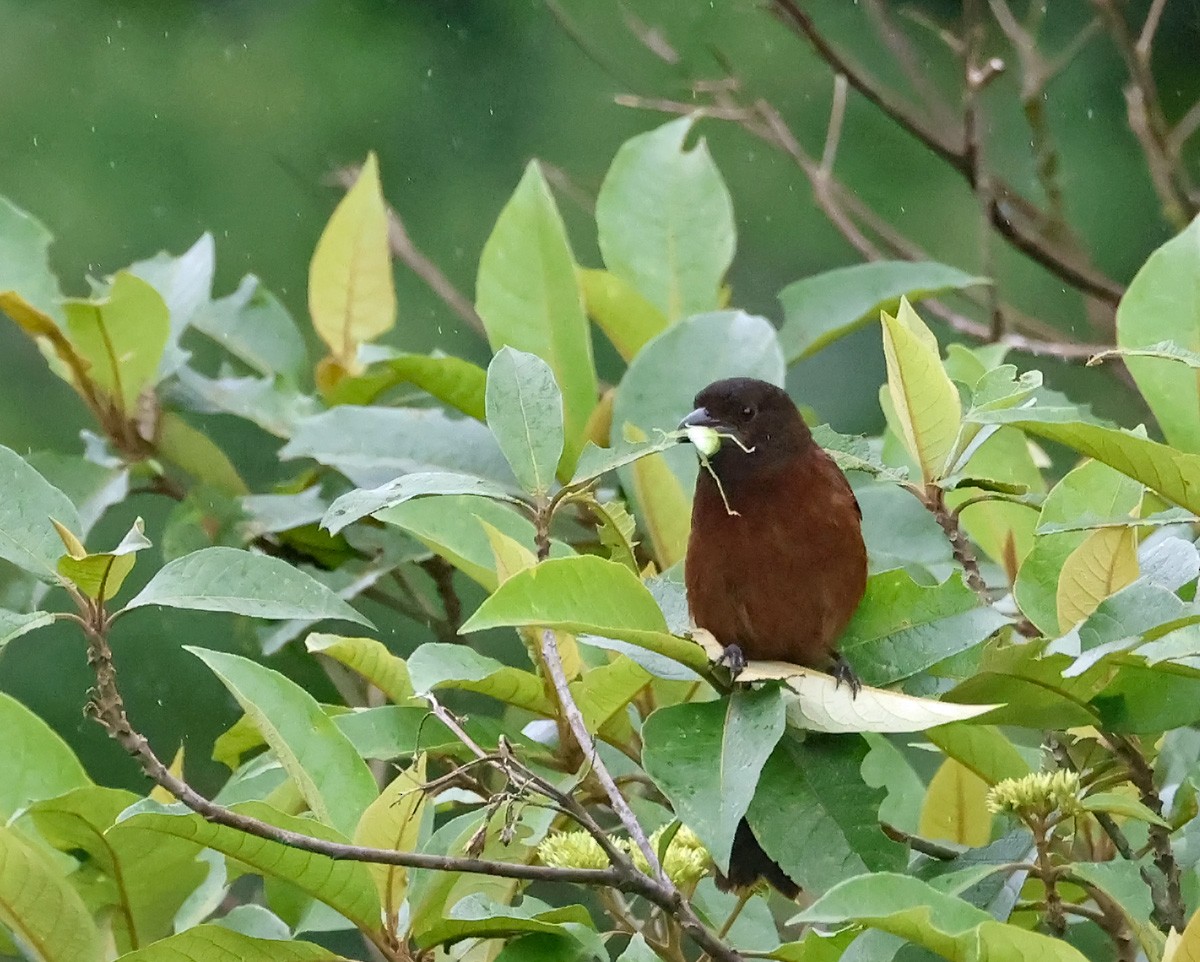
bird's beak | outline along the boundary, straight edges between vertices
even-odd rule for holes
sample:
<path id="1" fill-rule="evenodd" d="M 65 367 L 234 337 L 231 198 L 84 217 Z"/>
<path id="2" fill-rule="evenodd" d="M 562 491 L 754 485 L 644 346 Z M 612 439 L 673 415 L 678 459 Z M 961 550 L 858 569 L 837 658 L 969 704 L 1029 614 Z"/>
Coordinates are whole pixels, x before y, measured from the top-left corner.
<path id="1" fill-rule="evenodd" d="M 688 439 L 704 457 L 712 457 L 721 446 L 722 441 L 721 432 L 728 433 L 729 429 L 727 425 L 712 416 L 706 408 L 701 407 L 693 411 L 680 422 L 679 429 L 685 432 Z"/>

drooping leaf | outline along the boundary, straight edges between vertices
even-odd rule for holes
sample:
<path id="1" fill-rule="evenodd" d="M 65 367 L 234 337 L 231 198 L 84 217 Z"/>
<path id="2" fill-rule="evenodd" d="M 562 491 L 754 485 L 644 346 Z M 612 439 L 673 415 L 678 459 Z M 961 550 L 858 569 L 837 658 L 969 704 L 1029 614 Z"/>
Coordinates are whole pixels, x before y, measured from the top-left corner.
<path id="1" fill-rule="evenodd" d="M 372 151 L 368 156 L 354 184 L 338 204 L 319 239 L 310 265 L 308 293 L 309 307 L 314 329 L 329 348 L 330 355 L 347 373 L 359 372 L 358 345 L 374 340 L 395 325 L 396 300 L 388 237 L 387 213 L 380 182 L 377 159 Z"/>
<path id="2" fill-rule="evenodd" d="M 690 529 L 691 513 L 690 496 L 671 469 L 663 454 L 653 453 L 634 461 L 625 471 L 632 479 L 631 491 L 640 508 L 640 518 L 660 570 L 666 570 L 685 557 Z"/>
<path id="3" fill-rule="evenodd" d="M 282 375 L 294 385 L 302 382 L 308 363 L 307 350 L 299 330 L 286 308 L 252 273 L 243 278 L 234 292 L 222 298 L 202 304 L 190 319 L 190 326 L 208 337 L 259 375 L 268 378 Z"/>
<path id="4" fill-rule="evenodd" d="M 338 860 L 266 840 L 239 830 L 211 822 L 196 814 L 183 812 L 176 806 L 169 811 L 148 807 L 120 824 L 186 839 L 221 852 L 263 874 L 284 880 L 327 905 L 367 932 L 379 932 L 381 907 L 366 863 Z M 334 842 L 347 843 L 346 836 L 312 819 L 290 816 L 259 802 L 248 802 L 232 806 L 233 810 L 290 831 Z"/>
<path id="5" fill-rule="evenodd" d="M 32 948 L 43 962 L 102 962 L 106 956 L 101 935 L 88 908 L 74 888 L 63 875 L 60 868 L 44 850 L 25 840 L 16 828 L 0 826 L 0 922 L 24 944 Z"/>
<path id="6" fill-rule="evenodd" d="M 735 226 L 731 198 L 702 138 L 690 151 L 684 145 L 696 117 L 683 117 L 626 141 L 614 157 L 597 199 L 596 218 L 601 252 L 607 269 L 634 287 L 672 323 L 690 315 L 719 308 L 721 287 L 735 250 Z"/>
<path id="7" fill-rule="evenodd" d="M 957 761 L 990 785 L 1008 778 L 1017 779 L 1030 773 L 1030 768 L 1010 740 L 994 727 L 985 725 L 964 723 L 953 723 L 926 730 L 926 737 L 949 757 Z"/>
<path id="8" fill-rule="evenodd" d="M 48 482 L 12 450 L 0 445 L 0 477 L 5 478 L 5 496 L 0 499 L 0 557 L 44 580 L 50 580 L 55 576 L 57 561 L 62 553 L 62 546 L 51 520 L 55 519 L 74 532 L 82 529 L 75 507 L 66 495 Z"/>
<path id="9" fill-rule="evenodd" d="M 363 813 L 354 834 L 354 844 L 397 851 L 415 851 L 420 838 L 422 814 L 426 802 L 425 787 L 425 757 L 422 753 L 411 767 L 400 772 Z M 408 872 L 403 866 L 369 863 L 368 868 L 374 880 L 389 932 L 397 930 L 402 906 L 408 889 Z"/>
<path id="10" fill-rule="evenodd" d="M 764 766 L 747 818 L 762 846 L 790 877 L 810 892 L 821 892 L 843 880 L 862 873 L 901 870 L 907 858 L 903 847 L 887 838 L 878 825 L 878 808 L 884 793 L 865 784 L 859 772 L 868 749 L 862 739 L 854 737 L 835 739 L 811 737 L 803 742 L 788 734 L 779 743 Z"/>
<path id="11" fill-rule="evenodd" d="M 984 846 L 990 841 L 992 816 L 986 805 L 988 784 L 976 774 L 954 758 L 946 758 L 930 781 L 921 814 L 919 834 L 924 837 L 943 840 L 970 847 Z"/>
<path id="12" fill-rule="evenodd" d="M 575 273 L 575 264 L 562 219 L 537 162 L 531 161 L 509 202 L 504 207 L 480 257 L 476 304 L 494 351 L 506 345 L 541 357 L 551 368 L 563 394 L 565 438 L 562 467 L 570 472 L 583 444 L 586 424 L 597 398 L 597 384 L 592 355 L 589 327 Z"/>
<path id="13" fill-rule="evenodd" d="M 197 551 L 167 563 L 125 608 L 129 609 L 151 605 L 212 611 L 224 611 L 265 619 L 312 619 L 335 618 L 373 627 L 369 621 L 318 581 L 283 560 L 227 547 L 218 546 Z"/>
<path id="14" fill-rule="evenodd" d="M 380 642 L 370 638 L 341 636 L 329 634 L 313 633 L 308 636 L 305 643 L 308 651 L 329 657 L 355 671 L 381 691 L 395 704 L 403 704 L 409 701 L 413 695 L 413 689 L 407 665 L 404 660 L 393 654 Z"/>
<path id="15" fill-rule="evenodd" d="M 610 271 L 580 268 L 578 273 L 587 312 L 605 334 L 626 363 L 630 362 L 647 342 L 668 327 L 667 320 L 663 313 L 626 281 Z"/>
<path id="16" fill-rule="evenodd" d="M 873 321 L 881 311 L 895 314 L 902 296 L 913 302 L 957 290 L 988 283 L 986 278 L 971 275 L 950 266 L 934 262 L 880 261 L 831 270 L 794 282 L 778 294 L 784 310 L 784 322 L 780 332 L 780 339 L 789 364 L 816 353 L 835 340 Z"/>
<path id="17" fill-rule="evenodd" d="M 125 579 L 134 567 L 136 553 L 152 545 L 144 533 L 144 522 L 139 517 L 119 544 L 109 552 L 89 554 L 85 551 L 72 551 L 71 544 L 67 545 L 68 553 L 60 558 L 57 565 L 58 573 L 71 582 L 88 597 L 108 599 L 118 594 Z"/>
<path id="18" fill-rule="evenodd" d="M 49 264 L 48 249 L 54 237 L 40 221 L 5 198 L 0 197 L 0 292 L 13 291 L 35 308 L 59 322 L 63 316 L 61 304 L 62 292 Z"/>
<path id="19" fill-rule="evenodd" d="M 473 419 L 450 417 L 439 409 L 356 407 L 343 405 L 298 421 L 290 441 L 279 451 L 281 460 L 308 457 L 342 472 L 359 487 L 370 488 L 385 484 L 402 474 L 426 472 L 462 472 L 511 485 L 515 479 L 489 429 Z"/>
<path id="20" fill-rule="evenodd" d="M 1115 792 L 1100 792 L 1086 796 L 1081 803 L 1085 811 L 1113 814 L 1143 822 L 1170 828 L 1169 824 L 1145 805 L 1133 797 Z"/>
<path id="21" fill-rule="evenodd" d="M 216 674 L 255 725 L 299 789 L 310 809 L 321 821 L 351 835 L 364 810 L 377 797 L 377 788 L 371 772 L 345 737 L 306 691 L 279 673 L 235 654 L 184 646 Z"/>
<path id="22" fill-rule="evenodd" d="M 365 405 L 373 403 L 380 395 L 402 384 L 412 384 L 451 407 L 479 421 L 485 420 L 485 394 L 486 372 L 477 365 L 458 357 L 436 354 L 399 353 L 374 364 L 360 376 L 343 379 L 325 398 L 331 406 L 344 404 Z"/>
<path id="23" fill-rule="evenodd" d="M 322 527 L 336 534 L 359 519 L 416 498 L 443 495 L 469 495 L 489 498 L 521 506 L 526 504 L 510 490 L 495 482 L 475 476 L 445 472 L 420 472 L 404 475 L 377 488 L 354 490 L 337 498 L 325 513 L 321 521 Z"/>
<path id="24" fill-rule="evenodd" d="M 738 689 L 725 698 L 710 702 L 681 704 L 659 709 L 647 719 L 643 729 L 643 764 L 648 775 L 671 802 L 676 816 L 699 836 L 720 868 L 727 869 L 735 831 L 751 802 L 761 770 L 784 732 L 784 707 L 777 687 L 766 687 L 759 690 Z"/>
<path id="25" fill-rule="evenodd" d="M 9 750 L 0 754 L 0 820 L 7 821 L 16 813 L 34 802 L 55 797 L 92 784 L 86 772 L 69 746 L 51 727 L 11 695 L 0 693 L 0 727 L 8 740 Z"/>
<path id="26" fill-rule="evenodd" d="M 950 468 L 949 457 L 954 451 L 962 416 L 961 402 L 957 391 L 942 365 L 936 339 L 906 300 L 902 299 L 896 317 L 883 312 L 883 341 L 888 374 L 887 386 L 906 448 L 919 466 L 926 482 L 940 480 Z"/>
<path id="27" fill-rule="evenodd" d="M 548 702 L 541 681 L 533 673 L 506 665 L 462 645 L 431 643 L 419 647 L 407 661 L 414 689 L 421 693 L 444 687 L 455 688 L 478 692 L 543 716 L 554 716 L 556 707 Z"/>
<path id="28" fill-rule="evenodd" d="M 462 634 L 494 627 L 544 627 L 617 638 L 651 650 L 703 671 L 709 662 L 701 646 L 670 634 L 660 608 L 640 580 L 624 566 L 595 556 L 578 556 L 550 560 L 514 575 L 497 588 L 461 627 Z"/>
<path id="29" fill-rule="evenodd" d="M 258 938 L 241 933 L 224 924 L 210 923 L 193 927 L 134 952 L 121 956 L 121 962 L 211 962 L 215 960 L 235 959 L 239 962 L 339 962 L 342 957 L 326 948 L 305 941 Z"/>
<path id="30" fill-rule="evenodd" d="M 564 443 L 563 400 L 551 368 L 540 357 L 505 346 L 497 352 L 488 368 L 486 394 L 487 422 L 521 487 L 535 497 L 544 498 L 551 490 Z"/>
<path id="31" fill-rule="evenodd" d="M 1195 282 L 1200 256 L 1200 221 L 1194 220 L 1187 228 L 1152 253 L 1130 284 L 1117 310 L 1117 339 L 1130 372 L 1157 419 L 1169 444 L 1183 451 L 1200 454 L 1200 422 L 1195 413 L 1200 407 L 1200 387 L 1193 367 L 1200 363 L 1200 291 Z"/>
<path id="32" fill-rule="evenodd" d="M 996 921 L 986 912 L 957 897 L 941 892 L 919 879 L 889 872 L 849 879 L 828 892 L 815 903 L 788 921 L 835 925 L 856 923 L 887 932 L 925 948 L 952 962 L 971 962 L 985 958 L 992 962 L 1026 962 L 1035 958 L 1041 962 L 1085 962 L 1085 956 L 1066 942 Z"/>
<path id="33" fill-rule="evenodd" d="M 160 363 L 170 335 L 170 318 L 164 299 L 150 284 L 130 273 L 120 272 L 115 277 L 108 295 L 100 300 L 69 299 L 65 305 L 67 324 L 73 345 L 80 355 L 90 363 L 89 377 L 109 395 L 128 418 L 135 412 L 141 392 L 156 381 Z"/>

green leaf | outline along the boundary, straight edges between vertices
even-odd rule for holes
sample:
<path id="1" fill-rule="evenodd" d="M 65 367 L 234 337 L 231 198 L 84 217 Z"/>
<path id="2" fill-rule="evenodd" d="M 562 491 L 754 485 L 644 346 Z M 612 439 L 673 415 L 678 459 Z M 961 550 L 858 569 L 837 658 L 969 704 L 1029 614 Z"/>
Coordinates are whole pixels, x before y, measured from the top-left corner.
<path id="1" fill-rule="evenodd" d="M 157 439 L 157 450 L 164 460 L 179 467 L 196 480 L 235 497 L 249 494 L 249 489 L 228 456 L 211 438 L 189 424 L 175 412 L 169 411 L 163 414 L 159 421 Z"/>
<path id="2" fill-rule="evenodd" d="M 497 352 L 488 368 L 486 394 L 487 422 L 521 487 L 535 497 L 544 498 L 553 486 L 556 469 L 563 451 L 564 438 L 562 397 L 551 369 L 540 357 L 505 346 Z"/>
<path id="3" fill-rule="evenodd" d="M 299 421 L 290 440 L 278 454 L 284 460 L 306 456 L 340 471 L 360 487 L 370 488 L 385 484 L 402 474 L 428 472 L 460 472 L 509 484 L 514 483 L 512 473 L 488 427 L 472 419 L 449 417 L 441 409 L 380 408 L 343 405 Z"/>
<path id="4" fill-rule="evenodd" d="M 300 422 L 314 415 L 317 409 L 316 401 L 312 397 L 300 393 L 285 378 L 228 377 L 209 379 L 185 367 L 176 372 L 181 400 L 196 411 L 226 413 L 249 421 L 276 437 L 289 438 Z"/>
<path id="5" fill-rule="evenodd" d="M 58 796 L 91 783 L 83 767 L 65 741 L 39 717 L 10 695 L 0 692 L 0 728 L 5 734 L 10 749 L 0 754 L 0 820 L 7 822 L 16 813 L 34 802 Z"/>
<path id="6" fill-rule="evenodd" d="M 602 476 L 610 471 L 623 467 L 651 454 L 672 450 L 680 444 L 681 438 L 672 433 L 662 435 L 650 442 L 619 439 L 610 448 L 602 448 L 588 442 L 581 454 L 570 487 L 582 486 Z"/>
<path id="7" fill-rule="evenodd" d="M 962 417 L 961 404 L 957 390 L 942 365 L 936 339 L 905 299 L 901 299 L 897 317 L 882 312 L 884 349 L 888 374 L 887 386 L 906 448 L 919 466 L 926 483 L 938 480 L 948 472 Z"/>
<path id="8" fill-rule="evenodd" d="M 1128 795 L 1115 792 L 1100 792 L 1086 796 L 1082 803 L 1083 809 L 1090 812 L 1101 812 L 1122 816 L 1146 823 L 1169 828 L 1169 823 L 1155 813 L 1141 802 Z"/>
<path id="9" fill-rule="evenodd" d="M 399 851 L 416 851 L 420 839 L 422 816 L 426 801 L 425 788 L 425 756 L 421 754 L 409 769 L 400 772 L 365 810 L 355 832 L 353 841 L 357 845 Z M 408 888 L 408 870 L 402 866 L 369 863 L 368 867 L 379 895 L 387 931 L 398 931 L 401 910 Z"/>
<path id="10" fill-rule="evenodd" d="M 625 362 L 630 362 L 647 342 L 668 327 L 666 316 L 626 281 L 607 270 L 580 268 L 578 274 L 588 314 L 604 333 Z"/>
<path id="11" fill-rule="evenodd" d="M 6 927 L 43 962 L 102 962 L 106 957 L 102 939 L 90 912 L 80 896 L 45 852 L 26 841 L 14 828 L 0 826 L 0 923 Z"/>
<path id="12" fill-rule="evenodd" d="M 477 307 L 494 351 L 507 345 L 538 356 L 549 364 L 562 391 L 565 441 L 562 463 L 565 472 L 572 469 L 584 440 L 586 424 L 597 399 L 597 384 L 592 355 L 590 331 L 575 273 L 575 264 L 562 219 L 536 160 L 530 162 L 512 197 L 504 207 L 481 255 L 477 283 Z"/>
<path id="13" fill-rule="evenodd" d="M 1200 221 L 1194 220 L 1187 228 L 1152 253 L 1130 284 L 1117 310 L 1117 341 L 1130 372 L 1154 414 L 1168 443 L 1183 451 L 1200 453 L 1200 419 L 1195 415 L 1200 406 L 1200 384 L 1193 368 L 1200 364 L 1195 352 L 1200 351 L 1200 286 L 1195 282 L 1200 265 Z"/>
<path id="14" fill-rule="evenodd" d="M 213 962 L 217 960 L 236 960 L 240 962 L 339 962 L 342 957 L 323 947 L 303 941 L 266 939 L 252 937 L 233 930 L 221 924 L 203 924 L 181 932 L 138 951 L 120 956 L 120 962 Z"/>
<path id="15" fill-rule="evenodd" d="M 637 696 L 652 680 L 651 674 L 630 658 L 618 654 L 607 664 L 586 670 L 579 679 L 570 683 L 572 693 L 590 731 L 598 731 Z"/>
<path id="16" fill-rule="evenodd" d="M 400 385 L 411 383 L 438 400 L 479 421 L 485 420 L 485 393 L 486 373 L 482 367 L 457 357 L 437 354 L 429 355 L 402 353 L 373 365 L 360 376 L 342 379 L 328 394 L 327 400 L 330 405 L 352 404 L 359 405 L 371 404 L 382 394 Z"/>
<path id="17" fill-rule="evenodd" d="M 694 408 L 694 395 L 714 380 L 734 376 L 752 376 L 782 386 L 786 371 L 774 327 L 764 318 L 739 311 L 721 311 L 688 318 L 676 324 L 648 343 L 632 362 L 620 382 L 613 406 L 613 435 L 624 438 L 626 425 L 631 425 L 654 439 L 657 431 L 674 432 L 682 419 Z M 664 456 L 686 490 L 690 492 L 696 475 L 696 457 L 690 445 L 675 445 L 664 451 Z M 632 486 L 632 471 L 621 471 L 621 479 L 627 490 Z"/>
<path id="18" fill-rule="evenodd" d="M 254 871 L 287 881 L 305 893 L 331 907 L 366 932 L 378 932 L 380 928 L 380 904 L 366 863 L 335 860 L 213 823 L 196 814 L 147 810 L 133 815 L 120 824 L 174 836 L 218 851 L 251 867 Z M 258 802 L 248 802 L 232 806 L 233 810 L 290 831 L 334 842 L 347 843 L 346 836 L 311 819 L 291 816 Z"/>
<path id="19" fill-rule="evenodd" d="M 65 302 L 67 323 L 75 350 L 91 364 L 89 375 L 92 381 L 109 394 L 126 417 L 132 417 L 137 409 L 138 399 L 143 390 L 156 382 L 159 366 L 170 334 L 170 320 L 167 307 L 162 297 L 150 284 L 127 272 L 118 272 L 107 296 L 97 300 L 70 299 Z"/>
<path id="20" fill-rule="evenodd" d="M 108 599 L 119 593 L 125 579 L 134 567 L 136 553 L 152 545 L 144 535 L 144 521 L 139 517 L 120 543 L 109 552 L 87 554 L 77 557 L 73 556 L 68 545 L 68 554 L 60 557 L 57 566 L 58 573 L 71 582 L 88 597 Z"/>
<path id="21" fill-rule="evenodd" d="M 855 923 L 888 932 L 930 950 L 953 962 L 976 962 L 982 958 L 992 962 L 1086 962 L 1085 957 L 1066 942 L 996 921 L 986 912 L 959 898 L 942 893 L 927 883 L 908 876 L 888 872 L 850 879 L 837 886 L 789 921 L 833 925 Z"/>
<path id="22" fill-rule="evenodd" d="M 445 472 L 422 472 L 402 476 L 379 487 L 368 489 L 357 489 L 337 498 L 321 518 L 321 525 L 335 535 L 357 520 L 416 498 L 443 495 L 473 495 L 524 506 L 525 502 L 503 486 L 487 479 L 468 475 Z"/>
<path id="23" fill-rule="evenodd" d="M 5 478 L 5 495 L 0 501 L 0 557 L 46 581 L 54 579 L 62 546 L 51 520 L 55 519 L 74 532 L 81 528 L 76 508 L 63 492 L 54 487 L 12 450 L 0 445 L 0 477 Z"/>
<path id="24" fill-rule="evenodd" d="M 443 497 L 415 499 L 378 512 L 378 519 L 405 531 L 488 590 L 494 590 L 498 582 L 492 548 L 483 524 L 490 525 L 521 544 L 532 547 L 535 543 L 535 530 L 532 522 L 508 506 L 482 497 L 448 495 Z M 552 541 L 551 554 L 557 557 L 572 551 L 560 542 Z"/>
<path id="25" fill-rule="evenodd" d="M 683 146 L 697 117 L 683 117 L 626 141 L 615 155 L 597 198 L 596 217 L 601 252 L 607 269 L 634 287 L 672 323 L 690 315 L 719 308 L 721 284 L 733 258 L 736 241 L 733 206 L 728 190 L 702 138 L 690 151 Z"/>
<path id="26" fill-rule="evenodd" d="M 989 784 L 954 758 L 946 758 L 930 780 L 921 814 L 918 831 L 924 837 L 943 840 L 970 847 L 979 847 L 987 844 L 991 838 L 992 815 L 986 806 Z"/>
<path id="27" fill-rule="evenodd" d="M 63 315 L 61 304 L 63 297 L 57 279 L 50 269 L 48 249 L 53 237 L 47 228 L 38 220 L 5 198 L 0 197 L 0 291 L 14 291 L 30 304 L 56 321 L 61 322 Z"/>
<path id="28" fill-rule="evenodd" d="M 626 486 L 640 506 L 640 518 L 659 570 L 666 570 L 682 560 L 686 554 L 691 522 L 691 499 L 683 485 L 672 471 L 664 455 L 655 453 L 638 459 L 623 471 L 632 479 Z"/>
<path id="29" fill-rule="evenodd" d="M 790 284 L 778 295 L 784 310 L 784 322 L 780 332 L 780 340 L 789 365 L 814 354 L 835 340 L 868 324 L 878 317 L 881 311 L 895 314 L 902 296 L 911 302 L 978 285 L 990 283 L 986 278 L 973 276 L 950 266 L 934 262 L 878 261 L 827 271 Z"/>
<path id="30" fill-rule="evenodd" d="M 329 348 L 330 354 L 347 371 L 355 373 L 359 370 L 358 345 L 373 340 L 393 326 L 396 318 L 396 298 L 388 237 L 387 209 L 382 194 L 377 160 L 373 151 L 368 156 L 354 184 L 338 204 L 318 241 L 309 269 L 308 302 L 314 329 Z"/>
<path id="31" fill-rule="evenodd" d="M 306 691 L 279 673 L 237 655 L 185 646 L 217 675 L 255 725 L 299 789 L 311 810 L 320 820 L 350 835 L 365 809 L 379 794 L 372 774 L 347 739 Z"/>
<path id="32" fill-rule="evenodd" d="M 219 545 L 194 552 L 165 565 L 125 608 L 130 609 L 152 605 L 198 610 L 231 612 L 265 619 L 312 619 L 335 618 L 373 627 L 368 620 L 321 583 L 283 560 Z"/>
<path id="33" fill-rule="evenodd" d="M 179 346 L 179 340 L 190 320 L 202 306 L 210 303 L 215 269 L 215 247 L 212 235 L 206 231 L 188 250 L 176 257 L 163 250 L 151 258 L 136 262 L 128 268 L 129 272 L 152 286 L 159 292 L 167 308 L 170 321 L 170 333 L 159 371 L 160 380 L 178 369 L 187 361 L 187 354 Z"/>
<path id="34" fill-rule="evenodd" d="M 422 693 L 441 688 L 461 689 L 481 693 L 545 717 L 557 715 L 556 707 L 547 701 L 542 682 L 533 673 L 509 666 L 479 653 L 463 645 L 428 643 L 418 648 L 407 661 L 414 689 Z"/>
<path id="35" fill-rule="evenodd" d="M 871 576 L 863 599 L 841 637 L 840 650 L 849 658 L 864 681 L 871 685 L 886 685 L 905 679 L 981 642 L 1007 623 L 1007 619 L 992 607 L 981 606 L 978 596 L 967 587 L 961 575 L 953 576 L 938 586 L 919 585 L 905 570 L 894 570 Z"/>
<path id="36" fill-rule="evenodd" d="M 1054 523 L 1066 523 L 1085 515 L 1112 516 L 1133 511 L 1141 500 L 1142 486 L 1097 461 L 1083 464 L 1067 473 L 1048 494 L 1038 517 L 1038 527 Z M 1023 614 L 1047 636 L 1057 635 L 1059 626 L 1057 592 L 1060 574 L 1067 559 L 1087 537 L 1084 532 L 1037 535 L 1031 550 L 1020 567 L 1015 585 L 1015 598 Z"/>
<path id="37" fill-rule="evenodd" d="M 1140 517 L 1133 517 L 1127 514 L 1114 517 L 1103 517 L 1097 514 L 1091 513 L 1070 521 L 1039 524 L 1036 529 L 1037 535 L 1089 531 L 1107 528 L 1154 528 L 1178 525 L 1191 525 L 1200 523 L 1200 516 L 1181 508 L 1169 508 L 1165 510 Z"/>
<path id="38" fill-rule="evenodd" d="M 709 661 L 700 645 L 669 634 L 664 616 L 650 593 L 637 577 L 623 565 L 593 556 L 582 555 L 550 560 L 511 576 L 488 597 L 459 630 L 464 634 L 495 627 L 544 627 L 616 638 L 662 654 L 695 669 L 706 670 Z"/>
<path id="39" fill-rule="evenodd" d="M 391 653 L 382 643 L 374 639 L 362 637 L 347 637 L 329 634 L 313 633 L 306 638 L 306 648 L 311 653 L 324 655 L 344 665 L 359 674 L 388 697 L 395 705 L 403 704 L 413 697 L 413 690 L 408 668 L 404 660 Z"/>
<path id="40" fill-rule="evenodd" d="M 643 728 L 643 764 L 648 774 L 670 801 L 677 817 L 700 837 L 722 871 L 727 870 L 734 833 L 751 802 L 762 768 L 784 732 L 784 707 L 777 687 L 771 686 L 758 690 L 738 689 L 725 698 L 710 702 L 678 704 L 657 710 L 647 719 Z"/>
<path id="41" fill-rule="evenodd" d="M 1018 779 L 1030 773 L 1030 767 L 1008 738 L 995 727 L 976 724 L 955 723 L 928 729 L 925 736 L 945 754 L 959 762 L 990 785 L 1006 779 Z"/>
<path id="42" fill-rule="evenodd" d="M 1112 467 L 1129 477 L 1141 482 L 1167 500 L 1200 514 L 1200 454 L 1187 454 L 1135 433 L 1077 420 L 1068 416 L 1062 421 L 1053 413 L 1050 419 L 1038 419 L 1049 413 L 1033 408 L 990 412 L 979 417 L 986 423 L 1009 423 L 1029 433 L 1062 444 Z"/>
<path id="43" fill-rule="evenodd" d="M 590 915 L 583 905 L 576 904 L 553 908 L 527 896 L 519 907 L 501 904 L 481 895 L 471 895 L 460 901 L 450 910 L 449 917 L 435 923 L 416 938 L 416 946 L 421 949 L 469 938 L 503 938 L 525 933 L 547 933 L 568 935 L 571 931 L 570 926 L 578 926 L 593 932 Z"/>
<path id="44" fill-rule="evenodd" d="M 906 468 L 893 468 L 885 465 L 881 459 L 872 452 L 869 442 L 861 436 L 844 435 L 834 431 L 827 425 L 817 425 L 812 428 L 812 436 L 815 442 L 831 456 L 843 472 L 859 471 L 880 479 L 895 482 L 900 482 L 906 480 L 908 473 Z"/>
<path id="45" fill-rule="evenodd" d="M 859 737 L 836 739 L 811 737 L 803 742 L 789 734 L 777 745 L 763 769 L 747 818 L 762 847 L 798 884 L 812 892 L 822 892 L 842 880 L 864 872 L 880 872 L 902 869 L 906 861 L 905 848 L 884 836 L 878 824 L 878 808 L 884 792 L 867 786 L 859 773 L 868 748 Z"/>
<path id="46" fill-rule="evenodd" d="M 68 853 L 85 852 L 91 865 L 104 877 L 105 885 L 94 893 L 111 912 L 112 926 L 120 951 L 126 952 L 171 934 L 176 913 L 207 873 L 207 867 L 196 860 L 196 846 L 177 840 L 166 840 L 114 824 L 122 812 L 140 799 L 133 793 L 91 785 L 33 805 L 30 810 L 40 836 L 51 846 Z"/>
<path id="47" fill-rule="evenodd" d="M 129 489 L 129 470 L 122 465 L 104 466 L 81 456 L 64 455 L 54 452 L 33 452 L 26 460 L 28 464 L 68 497 L 77 508 L 79 522 L 78 535 L 84 538 L 110 506 L 124 501 Z"/>
<path id="48" fill-rule="evenodd" d="M 51 613 L 42 611 L 35 611 L 26 613 L 16 612 L 5 609 L 0 609 L 0 650 L 10 642 L 23 635 L 38 628 L 52 624 L 55 620 L 55 615 Z"/>
<path id="49" fill-rule="evenodd" d="M 234 292 L 226 297 L 202 304 L 190 318 L 190 326 L 213 340 L 219 346 L 260 375 L 271 378 L 281 374 L 295 385 L 305 380 L 308 364 L 308 353 L 302 335 L 285 306 L 250 273 L 243 278 Z"/>

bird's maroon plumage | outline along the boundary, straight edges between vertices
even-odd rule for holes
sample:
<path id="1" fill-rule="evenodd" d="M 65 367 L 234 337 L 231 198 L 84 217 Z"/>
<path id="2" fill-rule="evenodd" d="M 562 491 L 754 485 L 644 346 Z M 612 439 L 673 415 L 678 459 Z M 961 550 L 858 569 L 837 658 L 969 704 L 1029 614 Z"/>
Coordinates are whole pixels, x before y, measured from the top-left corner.
<path id="1" fill-rule="evenodd" d="M 698 474 L 685 569 L 688 602 L 694 624 L 711 632 L 725 648 L 732 668 L 739 668 L 745 659 L 783 661 L 833 672 L 856 692 L 859 683 L 834 646 L 865 592 L 867 560 L 861 529 L 861 511 L 847 480 L 835 463 L 814 441 L 790 397 L 778 387 L 755 379 L 735 378 L 712 383 L 695 397 L 696 409 L 682 425 L 711 427 L 727 436 Z M 791 898 L 799 889 L 764 852 L 744 819 L 735 838 L 724 887 L 744 887 L 763 877 Z"/>

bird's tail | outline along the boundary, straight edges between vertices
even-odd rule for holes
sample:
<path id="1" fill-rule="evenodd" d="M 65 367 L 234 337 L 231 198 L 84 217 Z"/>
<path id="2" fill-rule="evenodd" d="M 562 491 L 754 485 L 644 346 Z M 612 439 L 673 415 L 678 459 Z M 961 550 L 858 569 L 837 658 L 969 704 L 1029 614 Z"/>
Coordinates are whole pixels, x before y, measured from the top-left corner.
<path id="1" fill-rule="evenodd" d="M 747 821 L 743 818 L 737 828 L 731 851 L 727 875 L 717 875 L 716 881 L 718 888 L 724 891 L 746 888 L 756 883 L 760 878 L 764 879 L 787 898 L 795 900 L 801 889 L 763 849 L 754 835 Z"/>

